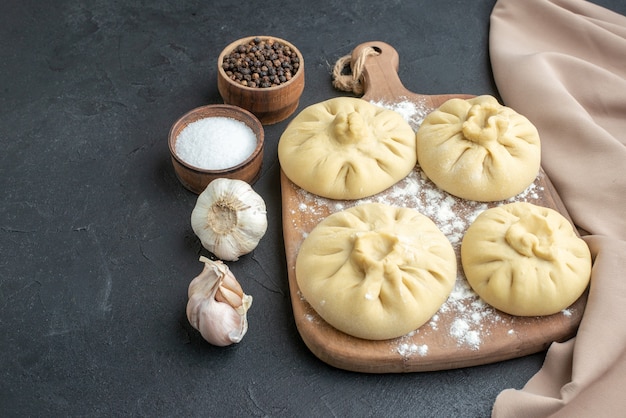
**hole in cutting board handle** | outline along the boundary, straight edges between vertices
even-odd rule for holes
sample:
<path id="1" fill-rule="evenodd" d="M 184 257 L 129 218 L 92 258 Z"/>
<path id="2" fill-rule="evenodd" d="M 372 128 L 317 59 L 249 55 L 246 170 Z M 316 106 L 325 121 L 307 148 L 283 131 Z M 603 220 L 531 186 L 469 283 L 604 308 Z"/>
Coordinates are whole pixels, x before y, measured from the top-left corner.
<path id="1" fill-rule="evenodd" d="M 380 41 L 369 41 L 371 42 L 366 42 L 358 45 L 354 48 L 352 54 L 352 58 L 357 58 L 362 52 L 366 48 L 371 48 L 380 55 L 391 55 L 389 56 L 397 55 L 397 51 L 390 45 L 384 42 Z"/>
<path id="2" fill-rule="evenodd" d="M 364 49 L 371 48 L 378 54 L 368 56 L 364 65 L 367 68 L 368 64 L 377 63 L 374 65 L 381 65 L 389 70 L 389 71 L 394 70 L 397 72 L 399 65 L 399 56 L 396 50 L 390 45 L 381 41 L 370 41 L 359 45 L 354 48 L 351 55 L 351 59 L 353 63 L 358 61 L 364 53 Z"/>

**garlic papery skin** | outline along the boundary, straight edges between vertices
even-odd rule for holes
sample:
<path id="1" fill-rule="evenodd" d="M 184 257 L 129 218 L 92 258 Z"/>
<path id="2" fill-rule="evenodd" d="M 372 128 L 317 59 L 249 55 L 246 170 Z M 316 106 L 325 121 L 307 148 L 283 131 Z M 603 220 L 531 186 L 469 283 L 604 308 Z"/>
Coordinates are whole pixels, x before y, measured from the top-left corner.
<path id="1" fill-rule="evenodd" d="M 227 346 L 241 341 L 248 329 L 247 313 L 252 303 L 252 297 L 244 293 L 239 283 L 228 267 L 219 260 L 213 261 L 201 255 L 199 261 L 204 262 L 203 271 L 191 281 L 188 290 L 188 301 L 186 309 L 187 318 L 192 326 L 199 331 L 203 338 L 211 344 L 218 346 Z"/>
<path id="2" fill-rule="evenodd" d="M 265 233 L 268 225 L 266 207 L 263 198 L 253 190 L 247 182 L 236 179 L 219 178 L 212 181 L 199 196 L 191 215 L 191 221 L 192 229 L 206 249 L 222 260 L 235 261 L 242 255 L 247 254 L 254 250 Z"/>

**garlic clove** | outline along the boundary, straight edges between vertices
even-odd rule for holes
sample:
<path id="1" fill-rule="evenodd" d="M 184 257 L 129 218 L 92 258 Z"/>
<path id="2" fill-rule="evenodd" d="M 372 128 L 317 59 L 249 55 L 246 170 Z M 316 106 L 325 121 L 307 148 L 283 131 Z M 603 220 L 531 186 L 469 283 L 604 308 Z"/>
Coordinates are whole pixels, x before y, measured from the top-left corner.
<path id="1" fill-rule="evenodd" d="M 219 178 L 212 181 L 199 196 L 191 215 L 191 226 L 205 248 L 221 260 L 236 261 L 242 255 L 247 254 L 254 250 L 265 233 L 268 225 L 266 207 L 263 198 L 255 192 L 247 182 L 235 179 Z"/>
<path id="2" fill-rule="evenodd" d="M 240 342 L 247 331 L 248 325 L 244 315 L 243 317 L 235 310 L 224 303 L 208 300 L 196 297 L 191 299 L 189 304 L 195 311 L 195 315 L 197 322 L 192 324 L 200 333 L 205 340 L 211 344 L 218 346 L 226 346 Z"/>
<path id="3" fill-rule="evenodd" d="M 244 293 L 240 285 L 228 267 L 220 261 L 213 261 L 201 256 L 199 260 L 205 264 L 202 272 L 191 281 L 188 290 L 188 301 L 186 311 L 187 317 L 191 325 L 198 330 L 206 341 L 217 346 L 225 346 L 240 342 L 248 328 L 247 314 L 252 302 L 252 297 Z"/>
<path id="4" fill-rule="evenodd" d="M 238 308 L 242 303 L 242 295 L 239 295 L 231 290 L 223 287 L 221 287 L 216 294 L 215 299 L 221 302 L 227 303 L 233 307 Z"/>

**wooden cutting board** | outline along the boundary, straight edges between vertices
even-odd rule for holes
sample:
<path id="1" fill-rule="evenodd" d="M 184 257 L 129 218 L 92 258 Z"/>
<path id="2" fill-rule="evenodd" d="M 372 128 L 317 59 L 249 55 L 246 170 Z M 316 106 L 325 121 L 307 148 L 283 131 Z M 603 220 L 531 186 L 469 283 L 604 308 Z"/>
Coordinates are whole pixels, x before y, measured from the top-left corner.
<path id="1" fill-rule="evenodd" d="M 295 185 L 281 172 L 283 226 L 290 293 L 296 326 L 305 344 L 318 358 L 334 367 L 358 372 L 383 373 L 419 372 L 459 368 L 490 363 L 523 356 L 545 350 L 553 341 L 564 341 L 574 335 L 580 322 L 586 302 L 586 294 L 566 310 L 554 315 L 542 317 L 515 317 L 496 310 L 480 300 L 467 283 L 460 263 L 460 242 L 465 231 L 476 215 L 486 209 L 506 202 L 481 203 L 455 198 L 436 188 L 417 168 L 410 175 L 389 189 L 371 198 L 354 201 L 342 201 L 326 199 L 309 193 Z M 414 332 L 392 340 L 374 341 L 356 338 L 338 331 L 323 320 L 300 294 L 295 275 L 295 264 L 299 247 L 309 232 L 327 215 L 367 201 L 374 201 L 414 208 L 433 219 L 449 238 L 457 254 L 458 270 L 455 288 L 449 298 L 431 320 Z M 393 47 L 383 42 L 369 42 L 358 46 L 352 53 L 354 63 L 366 47 L 374 48 L 378 55 L 368 56 L 363 67 L 362 81 L 364 89 L 363 99 L 401 112 L 416 130 L 425 115 L 452 97 L 469 98 L 474 96 L 455 94 L 429 96 L 412 93 L 403 86 L 398 75 L 399 56 Z M 557 210 L 569 219 L 566 209 L 545 172 L 541 170 L 535 182 L 524 192 L 510 201 L 526 201 Z"/>

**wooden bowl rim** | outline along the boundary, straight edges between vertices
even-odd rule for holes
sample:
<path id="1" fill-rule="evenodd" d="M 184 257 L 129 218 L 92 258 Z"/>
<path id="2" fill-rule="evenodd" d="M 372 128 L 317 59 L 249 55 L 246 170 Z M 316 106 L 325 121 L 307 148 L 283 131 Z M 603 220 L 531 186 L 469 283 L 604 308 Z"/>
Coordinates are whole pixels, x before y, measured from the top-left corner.
<path id="1" fill-rule="evenodd" d="M 218 75 L 231 85 L 244 90 L 260 92 L 270 92 L 286 88 L 302 77 L 304 73 L 304 58 L 301 52 L 295 45 L 288 41 L 278 37 L 269 35 L 258 35 L 241 38 L 231 43 L 223 49 L 219 56 L 217 61 L 218 67 Z M 254 38 L 268 39 L 269 38 L 287 45 L 295 51 L 300 61 L 300 67 L 293 77 L 288 81 L 277 86 L 267 87 L 248 87 L 235 82 L 228 77 L 222 66 L 223 59 L 225 55 L 231 52 L 239 45 L 247 43 Z"/>
<path id="2" fill-rule="evenodd" d="M 250 112 L 238 106 L 225 104 L 211 104 L 194 108 L 184 114 L 176 120 L 170 129 L 168 137 L 168 144 L 171 156 L 181 165 L 191 170 L 201 173 L 215 175 L 234 173 L 251 164 L 260 154 L 264 146 L 264 129 L 262 124 L 258 118 Z M 223 169 L 214 170 L 201 168 L 188 163 L 179 157 L 175 150 L 175 143 L 178 135 L 174 135 L 181 125 L 186 125 L 180 128 L 178 134 L 190 123 L 210 117 L 230 117 L 243 123 L 250 127 L 254 133 L 257 141 L 256 146 L 250 156 L 240 163 L 234 166 Z M 221 110 L 224 114 L 216 115 L 212 115 L 215 110 Z"/>

